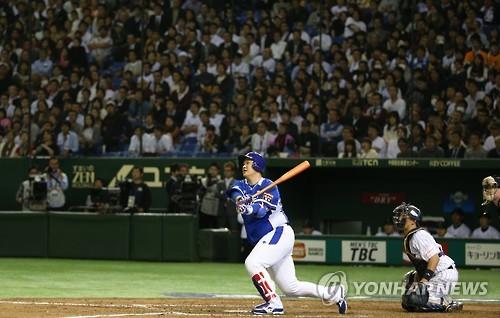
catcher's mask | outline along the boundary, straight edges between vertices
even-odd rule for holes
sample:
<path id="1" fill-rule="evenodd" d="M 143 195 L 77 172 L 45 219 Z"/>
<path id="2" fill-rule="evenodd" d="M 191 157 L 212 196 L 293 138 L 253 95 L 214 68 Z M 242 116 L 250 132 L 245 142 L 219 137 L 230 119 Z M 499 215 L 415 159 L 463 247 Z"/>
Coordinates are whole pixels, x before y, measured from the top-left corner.
<path id="1" fill-rule="evenodd" d="M 493 177 L 491 176 L 487 176 L 489 177 L 484 178 L 482 182 L 483 194 L 483 199 L 484 201 L 482 205 L 485 205 L 494 200 L 494 197 L 496 192 L 498 188 L 498 184 L 497 180 Z"/>
<path id="2" fill-rule="evenodd" d="M 422 219 L 422 214 L 419 208 L 413 205 L 409 204 L 403 202 L 402 204 L 396 207 L 393 211 L 393 222 L 398 229 L 403 229 L 405 225 L 407 217 L 416 221 L 417 225 L 418 226 Z"/>

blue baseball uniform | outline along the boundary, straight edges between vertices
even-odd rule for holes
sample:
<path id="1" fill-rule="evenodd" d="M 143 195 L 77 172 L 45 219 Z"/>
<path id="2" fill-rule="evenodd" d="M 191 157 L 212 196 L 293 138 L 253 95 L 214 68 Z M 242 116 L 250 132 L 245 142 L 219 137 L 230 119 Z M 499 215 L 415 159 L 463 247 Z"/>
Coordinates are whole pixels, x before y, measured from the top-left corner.
<path id="1" fill-rule="evenodd" d="M 273 182 L 268 179 L 261 177 L 255 184 L 249 184 L 247 179 L 236 181 L 226 194 L 238 205 L 238 210 L 242 215 L 249 243 L 253 245 L 253 249 L 245 260 L 245 266 L 256 288 L 266 302 L 253 308 L 253 314 L 280 314 L 284 312 L 281 300 L 275 291 L 275 282 L 285 295 L 298 296 L 313 296 L 338 305 L 340 313 L 345 313 L 347 309 L 347 303 L 344 298 L 345 294 L 345 288 L 328 288 L 308 282 L 299 281 L 296 277 L 292 254 L 295 241 L 295 235 L 282 206 L 279 190 L 275 187 L 256 197 L 252 196 Z M 250 159 L 255 171 L 262 173 L 265 166 L 265 160 L 259 153 L 251 152 L 239 158 L 244 164 L 244 172 Z"/>
<path id="2" fill-rule="evenodd" d="M 250 244 L 255 245 L 264 236 L 275 228 L 282 226 L 288 223 L 288 219 L 283 210 L 281 202 L 280 194 L 277 187 L 274 188 L 262 194 L 253 200 L 252 207 L 253 213 L 242 215 L 248 240 Z M 236 202 L 238 197 L 246 198 L 253 195 L 257 192 L 269 185 L 272 181 L 262 177 L 257 184 L 251 185 L 245 180 L 236 181 L 231 189 L 229 190 L 231 199 Z"/>

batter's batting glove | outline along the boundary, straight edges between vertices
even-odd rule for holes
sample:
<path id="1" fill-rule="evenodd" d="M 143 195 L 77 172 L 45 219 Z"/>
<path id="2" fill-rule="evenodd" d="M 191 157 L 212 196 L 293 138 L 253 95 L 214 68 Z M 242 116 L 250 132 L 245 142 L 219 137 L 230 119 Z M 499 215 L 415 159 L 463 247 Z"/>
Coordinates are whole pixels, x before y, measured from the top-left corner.
<path id="1" fill-rule="evenodd" d="M 249 215 L 253 213 L 253 209 L 252 205 L 246 204 L 238 204 L 237 207 L 237 211 L 243 215 Z"/>

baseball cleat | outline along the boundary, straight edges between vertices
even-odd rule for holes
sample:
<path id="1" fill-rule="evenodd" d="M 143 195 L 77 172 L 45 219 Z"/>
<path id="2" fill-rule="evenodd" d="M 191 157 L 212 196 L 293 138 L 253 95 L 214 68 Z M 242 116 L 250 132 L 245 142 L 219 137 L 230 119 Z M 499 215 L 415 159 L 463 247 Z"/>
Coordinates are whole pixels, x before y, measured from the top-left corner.
<path id="1" fill-rule="evenodd" d="M 345 288 L 343 285 L 339 285 L 339 286 L 341 289 L 341 298 L 337 303 L 339 314 L 344 314 L 347 312 L 348 306 L 346 298 L 345 300 L 346 295 Z"/>
<path id="2" fill-rule="evenodd" d="M 252 314 L 257 315 L 283 315 L 284 311 L 283 307 L 279 307 L 272 304 L 268 302 L 267 302 L 259 305 L 258 305 L 252 309 Z"/>
<path id="3" fill-rule="evenodd" d="M 461 311 L 463 308 L 463 304 L 459 302 L 453 301 L 447 305 L 445 311 L 448 312 Z"/>

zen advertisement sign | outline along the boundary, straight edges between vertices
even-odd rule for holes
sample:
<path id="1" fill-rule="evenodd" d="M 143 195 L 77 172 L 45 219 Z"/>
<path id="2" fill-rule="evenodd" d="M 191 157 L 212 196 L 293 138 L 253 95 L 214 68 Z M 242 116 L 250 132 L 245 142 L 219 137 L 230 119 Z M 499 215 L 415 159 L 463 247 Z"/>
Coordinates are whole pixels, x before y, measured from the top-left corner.
<path id="1" fill-rule="evenodd" d="M 386 241 L 360 241 L 342 240 L 342 263 L 386 263 Z"/>
<path id="2" fill-rule="evenodd" d="M 500 244 L 494 243 L 465 243 L 465 265 L 469 266 L 473 265 L 482 266 L 493 266 L 500 267 Z"/>
<path id="3" fill-rule="evenodd" d="M 326 245 L 324 240 L 296 240 L 294 246 L 293 253 L 293 257 L 294 261 L 315 262 L 322 262 L 322 263 L 326 262 Z"/>

